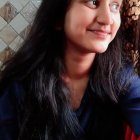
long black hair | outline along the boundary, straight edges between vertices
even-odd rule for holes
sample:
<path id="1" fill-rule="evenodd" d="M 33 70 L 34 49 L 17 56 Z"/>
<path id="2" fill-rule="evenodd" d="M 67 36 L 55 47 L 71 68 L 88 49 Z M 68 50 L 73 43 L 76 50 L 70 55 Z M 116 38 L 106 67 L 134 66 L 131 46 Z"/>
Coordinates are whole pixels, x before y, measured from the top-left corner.
<path id="1" fill-rule="evenodd" d="M 70 93 L 65 83 L 62 79 L 62 74 L 66 71 L 63 63 L 64 43 L 64 33 L 63 28 L 60 30 L 55 27 L 59 26 L 63 27 L 64 18 L 68 7 L 69 1 L 65 0 L 43 0 L 37 12 L 36 17 L 31 28 L 30 32 L 21 48 L 19 50 L 11 59 L 6 61 L 3 66 L 0 78 L 2 84 L 6 84 L 13 81 L 19 81 L 23 83 L 26 92 L 26 96 L 24 106 L 24 112 L 20 124 L 19 140 L 73 140 L 79 136 L 80 128 L 77 118 L 73 112 L 69 105 L 69 97 Z M 96 55 L 95 62 L 91 70 L 90 84 L 90 88 L 94 90 L 94 94 L 97 96 L 97 100 L 104 103 L 109 102 L 115 106 L 117 104 L 118 100 L 119 93 L 121 93 L 120 82 L 118 77 L 122 68 L 122 62 L 121 41 L 119 31 L 116 37 L 109 46 L 108 50 L 105 53 Z M 101 107 L 96 113 L 97 118 L 103 116 L 105 121 L 108 120 L 108 123 L 112 123 L 108 117 L 115 112 L 113 109 L 106 113 L 106 110 L 102 108 L 102 114 L 100 111 Z M 99 129 L 98 129 L 98 123 L 94 129 L 98 140 L 98 135 L 102 140 L 104 135 L 100 135 L 99 131 L 105 133 L 106 133 L 106 128 L 104 120 Z M 117 114 L 114 118 L 113 122 L 115 122 L 119 132 L 121 122 L 118 118 Z M 113 125 L 108 131 L 112 131 Z M 116 135 L 120 135 L 117 132 Z M 113 130 L 116 131 L 116 128 Z M 116 133 L 112 133 L 113 135 Z"/>

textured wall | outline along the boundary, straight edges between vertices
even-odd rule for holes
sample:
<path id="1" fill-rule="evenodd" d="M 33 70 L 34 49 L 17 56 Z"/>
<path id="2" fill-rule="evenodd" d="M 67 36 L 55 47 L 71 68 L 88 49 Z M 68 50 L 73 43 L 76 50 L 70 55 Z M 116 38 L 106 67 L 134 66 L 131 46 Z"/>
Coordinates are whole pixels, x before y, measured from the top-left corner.
<path id="1" fill-rule="evenodd" d="M 8 55 L 8 54 L 12 53 L 12 52 L 17 50 L 20 45 L 23 41 L 26 35 L 32 21 L 35 15 L 35 13 L 37 9 L 41 2 L 41 0 L 0 0 L 0 64 Z"/>

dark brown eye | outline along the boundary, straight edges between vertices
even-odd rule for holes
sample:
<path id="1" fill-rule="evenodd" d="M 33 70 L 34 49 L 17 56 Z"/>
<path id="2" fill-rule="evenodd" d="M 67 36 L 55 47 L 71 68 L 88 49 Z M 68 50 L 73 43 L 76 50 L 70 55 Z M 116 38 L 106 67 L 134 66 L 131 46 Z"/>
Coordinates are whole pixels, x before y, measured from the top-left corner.
<path id="1" fill-rule="evenodd" d="M 98 4 L 98 0 L 86 0 L 87 6 L 93 9 L 97 8 Z"/>
<path id="2" fill-rule="evenodd" d="M 93 5 L 97 5 L 97 0 L 91 0 L 93 1 Z"/>
<path id="3" fill-rule="evenodd" d="M 119 3 L 114 2 L 110 4 L 110 10 L 114 13 L 116 13 L 120 11 L 120 7 Z"/>

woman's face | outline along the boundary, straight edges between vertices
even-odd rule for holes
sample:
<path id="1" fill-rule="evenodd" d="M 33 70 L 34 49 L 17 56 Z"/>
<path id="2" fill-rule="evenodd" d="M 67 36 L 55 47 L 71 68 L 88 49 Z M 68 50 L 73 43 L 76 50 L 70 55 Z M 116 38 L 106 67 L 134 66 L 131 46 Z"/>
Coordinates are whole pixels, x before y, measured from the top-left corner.
<path id="1" fill-rule="evenodd" d="M 84 53 L 90 52 L 96 53 L 100 53 L 105 52 L 108 47 L 109 43 L 113 40 L 120 26 L 121 21 L 120 18 L 120 9 L 122 1 L 123 0 L 71 0 L 71 1 L 65 16 L 64 28 L 66 41 L 66 47 L 70 47 L 76 50 L 80 51 Z"/>

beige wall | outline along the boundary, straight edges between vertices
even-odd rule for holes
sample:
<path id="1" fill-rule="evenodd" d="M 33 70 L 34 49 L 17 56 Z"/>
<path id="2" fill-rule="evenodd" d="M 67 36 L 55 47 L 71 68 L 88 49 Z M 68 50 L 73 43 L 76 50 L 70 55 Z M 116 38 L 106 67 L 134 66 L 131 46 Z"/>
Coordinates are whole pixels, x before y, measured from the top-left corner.
<path id="1" fill-rule="evenodd" d="M 27 33 L 28 28 L 29 28 L 32 21 L 34 17 L 36 11 L 41 2 L 41 0 L 0 0 L 0 63 L 4 60 L 7 55 L 7 54 L 12 53 L 12 52 L 17 50 L 20 45 L 23 41 Z"/>

